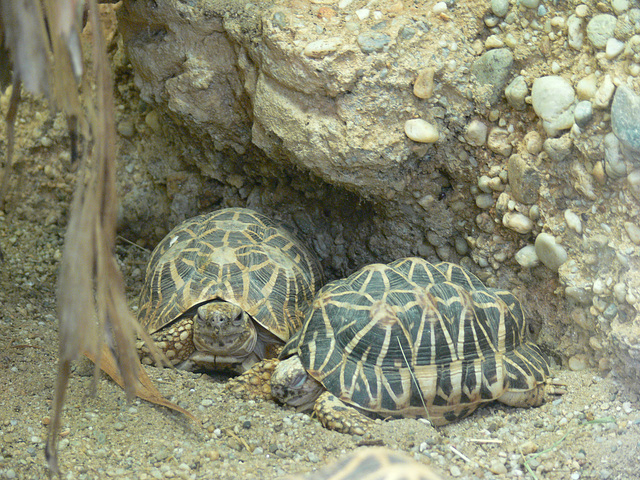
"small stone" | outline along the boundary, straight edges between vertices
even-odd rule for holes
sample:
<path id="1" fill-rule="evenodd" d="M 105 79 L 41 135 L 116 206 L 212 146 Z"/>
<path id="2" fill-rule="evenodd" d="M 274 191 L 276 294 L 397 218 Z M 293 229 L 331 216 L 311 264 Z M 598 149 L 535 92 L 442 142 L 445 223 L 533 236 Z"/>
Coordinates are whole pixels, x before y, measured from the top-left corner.
<path id="1" fill-rule="evenodd" d="M 363 52 L 363 53 L 370 54 L 376 52 L 381 52 L 389 44 L 391 40 L 390 36 L 381 32 L 369 32 L 358 35 L 357 40 L 358 44 Z"/>
<path id="2" fill-rule="evenodd" d="M 494 14 L 498 17 L 505 17 L 508 11 L 509 7 L 509 0 L 491 0 L 491 9 Z"/>
<path id="3" fill-rule="evenodd" d="M 504 156 L 509 156 L 512 151 L 512 147 L 509 141 L 509 133 L 507 130 L 500 128 L 493 128 L 490 132 L 487 139 L 487 145 L 490 150 L 495 153 Z"/>
<path id="4" fill-rule="evenodd" d="M 622 153 L 628 160 L 640 163 L 640 96 L 636 95 L 632 90 L 625 85 L 622 85 L 617 88 L 611 108 L 611 124 L 614 133 L 620 141 L 622 148 Z"/>
<path id="5" fill-rule="evenodd" d="M 629 0 L 611 0 L 611 5 L 616 15 L 620 16 L 622 14 L 628 10 L 630 5 L 629 4 Z"/>
<path id="6" fill-rule="evenodd" d="M 342 42 L 342 38 L 335 37 L 333 38 L 323 39 L 312 42 L 307 45 L 304 50 L 305 55 L 311 58 L 322 58 L 328 55 L 337 51 Z"/>
<path id="7" fill-rule="evenodd" d="M 564 135 L 559 138 L 550 138 L 545 140 L 542 147 L 552 161 L 556 162 L 560 162 L 566 159 L 571 154 L 572 142 L 570 135 Z"/>
<path id="8" fill-rule="evenodd" d="M 518 76 L 505 88 L 505 96 L 509 104 L 516 110 L 524 110 L 527 105 L 525 100 L 529 92 L 528 86 L 523 76 Z"/>
<path id="9" fill-rule="evenodd" d="M 640 227 L 636 224 L 629 222 L 625 222 L 624 227 L 631 241 L 636 245 L 640 245 Z"/>
<path id="10" fill-rule="evenodd" d="M 485 41 L 485 47 L 487 50 L 496 48 L 500 48 L 504 47 L 504 43 L 500 38 L 499 36 L 495 35 L 490 35 Z"/>
<path id="11" fill-rule="evenodd" d="M 524 142 L 527 152 L 533 155 L 536 155 L 542 151 L 543 143 L 541 135 L 535 131 L 531 131 L 526 134 L 524 138 Z"/>
<path id="12" fill-rule="evenodd" d="M 575 93 L 573 88 L 567 80 L 558 76 L 545 76 L 536 79 L 533 84 L 531 97 L 534 110 L 539 117 L 545 120 L 550 121 L 554 120 L 569 108 L 573 104 L 575 97 Z"/>
<path id="13" fill-rule="evenodd" d="M 482 175 L 478 180 L 478 187 L 482 192 L 487 193 L 491 193 L 492 189 L 490 184 L 491 180 L 491 178 L 486 175 Z"/>
<path id="14" fill-rule="evenodd" d="M 117 128 L 119 134 L 124 137 L 127 138 L 133 137 L 135 133 L 135 127 L 132 121 L 128 119 L 126 119 L 119 122 Z"/>
<path id="15" fill-rule="evenodd" d="M 571 210 L 567 209 L 564 213 L 565 220 L 569 228 L 578 234 L 582 234 L 582 226 L 581 222 L 580 217 Z"/>
<path id="16" fill-rule="evenodd" d="M 630 192 L 636 199 L 640 200 L 640 170 L 634 170 L 627 175 L 627 182 L 630 188 Z"/>
<path id="17" fill-rule="evenodd" d="M 433 13 L 437 15 L 446 12 L 448 8 L 446 3 L 443 1 L 439 2 L 437 2 L 433 7 L 432 9 Z"/>
<path id="18" fill-rule="evenodd" d="M 452 465 L 449 470 L 452 477 L 459 477 L 463 474 L 462 473 L 459 467 L 455 465 Z"/>
<path id="19" fill-rule="evenodd" d="M 588 366 L 588 362 L 586 358 L 586 355 L 582 354 L 578 354 L 569 358 L 569 366 L 570 370 L 575 371 L 580 371 L 585 370 Z"/>
<path id="20" fill-rule="evenodd" d="M 608 176 L 613 179 L 617 179 L 623 177 L 627 174 L 627 169 L 620 148 L 620 142 L 614 133 L 608 133 L 604 138 L 605 164 L 605 171 Z"/>
<path id="21" fill-rule="evenodd" d="M 607 59 L 612 59 L 618 56 L 624 50 L 625 44 L 621 41 L 615 38 L 610 38 L 606 44 L 605 51 L 605 55 Z"/>
<path id="22" fill-rule="evenodd" d="M 363 8 L 355 11 L 355 13 L 358 19 L 362 21 L 368 18 L 370 14 L 370 10 L 367 8 Z"/>
<path id="23" fill-rule="evenodd" d="M 504 226 L 518 233 L 522 234 L 529 233 L 533 228 L 533 223 L 531 219 L 524 215 L 518 212 L 507 212 L 503 217 L 502 222 Z"/>
<path id="24" fill-rule="evenodd" d="M 626 286 L 624 283 L 620 282 L 616 284 L 615 284 L 613 288 L 613 292 L 617 302 L 621 304 L 624 303 L 627 292 Z M 640 236 L 639 239 L 640 241 Z"/>
<path id="25" fill-rule="evenodd" d="M 494 202 L 493 197 L 491 194 L 481 194 L 476 196 L 476 204 L 479 208 L 483 209 L 487 209 L 493 206 Z"/>
<path id="26" fill-rule="evenodd" d="M 591 74 L 586 77 L 582 78 L 576 85 L 576 92 L 579 100 L 589 100 L 593 98 L 597 90 L 597 78 L 595 74 Z"/>
<path id="27" fill-rule="evenodd" d="M 406 121 L 404 127 L 407 137 L 414 141 L 422 143 L 433 143 L 437 142 L 439 135 L 437 127 L 426 121 L 421 119 L 413 119 Z"/>
<path id="28" fill-rule="evenodd" d="M 585 128 L 591 121 L 593 118 L 592 102 L 584 100 L 577 103 L 574 112 L 574 119 L 576 124 L 581 128 Z"/>
<path id="29" fill-rule="evenodd" d="M 423 99 L 429 99 L 433 95 L 434 87 L 434 80 L 435 68 L 425 68 L 419 72 L 415 82 L 413 92 L 416 97 Z"/>
<path id="30" fill-rule="evenodd" d="M 529 440 L 530 441 L 525 441 L 520 447 L 520 452 L 525 455 L 528 455 L 534 453 L 538 450 L 538 445 L 533 442 Z"/>
<path id="31" fill-rule="evenodd" d="M 155 110 L 150 110 L 145 117 L 145 123 L 151 128 L 154 133 L 160 133 L 162 128 L 158 112 Z"/>
<path id="32" fill-rule="evenodd" d="M 532 9 L 537 9 L 540 3 L 540 0 L 519 0 L 519 3 L 525 7 L 534 10 Z"/>
<path id="33" fill-rule="evenodd" d="M 585 35 L 583 28 L 584 20 L 578 16 L 572 14 L 567 21 L 567 34 L 569 46 L 574 49 L 580 51 L 584 43 Z"/>
<path id="34" fill-rule="evenodd" d="M 508 165 L 508 180 L 511 187 L 511 193 L 516 200 L 525 204 L 532 204 L 537 200 L 541 182 L 538 171 L 531 165 L 520 155 L 513 155 L 509 158 Z"/>
<path id="35" fill-rule="evenodd" d="M 593 100 L 593 104 L 595 108 L 604 109 L 608 109 L 615 90 L 615 86 L 609 74 L 606 74 L 601 84 L 596 91 Z"/>
<path id="36" fill-rule="evenodd" d="M 536 253 L 534 245 L 527 245 L 518 251 L 515 255 L 515 259 L 518 264 L 525 268 L 531 268 L 536 266 L 540 263 Z"/>
<path id="37" fill-rule="evenodd" d="M 589 9 L 587 5 L 583 4 L 581 4 L 577 6 L 575 11 L 577 16 L 581 17 L 582 18 L 586 17 L 589 13 Z"/>
<path id="38" fill-rule="evenodd" d="M 604 49 L 609 38 L 613 37 L 616 24 L 616 17 L 609 14 L 600 14 L 593 16 L 587 25 L 587 37 L 594 47 L 601 49 Z"/>
<path id="39" fill-rule="evenodd" d="M 591 174 L 600 186 L 601 185 L 605 185 L 607 177 L 606 176 L 603 165 L 603 162 L 599 161 L 595 162 L 594 166 L 591 172 Z"/>
<path id="40" fill-rule="evenodd" d="M 475 89 L 475 96 L 476 102 L 483 104 L 488 103 L 492 105 L 496 104 L 500 99 L 503 92 L 513 64 L 513 53 L 507 48 L 498 48 L 487 51 L 483 54 L 475 61 L 471 67 L 471 73 Z"/>
<path id="41" fill-rule="evenodd" d="M 535 248 L 537 256 L 544 265 L 551 270 L 557 272 L 560 266 L 567 260 L 568 256 L 566 251 L 562 246 L 557 244 L 554 237 L 547 233 L 541 233 L 536 237 L 535 244 Z"/>
<path id="42" fill-rule="evenodd" d="M 464 136 L 468 143 L 473 146 L 482 146 L 486 142 L 487 136 L 487 126 L 481 121 L 477 119 L 473 119 L 467 126 Z"/>
<path id="43" fill-rule="evenodd" d="M 497 475 L 503 475 L 507 473 L 508 472 L 507 468 L 504 463 L 500 459 L 494 458 L 495 459 L 491 460 L 490 467 L 491 472 Z"/>

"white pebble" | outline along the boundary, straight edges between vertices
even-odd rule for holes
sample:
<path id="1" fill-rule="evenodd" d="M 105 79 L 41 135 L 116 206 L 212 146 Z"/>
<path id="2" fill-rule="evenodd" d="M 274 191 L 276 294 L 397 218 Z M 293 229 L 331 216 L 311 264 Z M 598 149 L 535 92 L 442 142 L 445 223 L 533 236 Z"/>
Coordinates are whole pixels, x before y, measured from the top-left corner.
<path id="1" fill-rule="evenodd" d="M 612 59 L 619 55 L 625 49 L 625 44 L 619 40 L 615 38 L 611 38 L 607 40 L 605 51 L 605 55 L 607 59 Z"/>
<path id="2" fill-rule="evenodd" d="M 486 142 L 487 136 L 487 127 L 481 120 L 473 119 L 467 126 L 465 134 L 465 138 L 470 145 L 475 146 L 482 146 Z"/>
<path id="3" fill-rule="evenodd" d="M 536 114 L 541 118 L 548 121 L 553 121 L 569 108 L 573 103 L 575 99 L 575 93 L 573 88 L 567 80 L 558 76 L 545 76 L 536 79 L 533 84 L 531 96 L 532 98 L 532 104 Z"/>
<path id="4" fill-rule="evenodd" d="M 518 251 L 515 255 L 515 259 L 519 265 L 526 268 L 530 268 L 536 266 L 540 263 L 536 253 L 534 245 L 527 245 Z"/>
<path id="5" fill-rule="evenodd" d="M 369 17 L 370 11 L 370 10 L 366 8 L 362 8 L 355 11 L 355 13 L 359 20 L 364 20 Z"/>
<path id="6" fill-rule="evenodd" d="M 528 233 L 533 229 L 533 223 L 531 219 L 524 215 L 518 212 L 507 212 L 503 217 L 502 222 L 504 226 L 516 232 L 521 234 Z"/>
<path id="7" fill-rule="evenodd" d="M 323 39 L 312 42 L 307 45 L 304 50 L 304 54 L 309 57 L 314 58 L 322 58 L 336 51 L 340 45 L 342 41 L 340 38 L 335 37 L 333 38 Z"/>
<path id="8" fill-rule="evenodd" d="M 569 228 L 578 234 L 582 234 L 582 226 L 581 222 L 580 217 L 571 210 L 567 209 L 564 213 L 565 220 Z"/>
<path id="9" fill-rule="evenodd" d="M 536 253 L 541 262 L 548 268 L 553 271 L 558 271 L 559 267 L 567 260 L 568 256 L 567 252 L 562 246 L 557 244 L 554 237 L 547 233 L 541 233 L 536 237 L 535 244 Z"/>
<path id="10" fill-rule="evenodd" d="M 407 121 L 406 120 L 404 127 L 407 137 L 414 141 L 422 143 L 434 143 L 438 140 L 439 136 L 437 127 L 422 119 L 412 119 Z"/>
<path id="11" fill-rule="evenodd" d="M 440 14 L 446 12 L 448 8 L 446 3 L 444 2 L 437 2 L 433 7 L 432 11 L 436 14 Z"/>

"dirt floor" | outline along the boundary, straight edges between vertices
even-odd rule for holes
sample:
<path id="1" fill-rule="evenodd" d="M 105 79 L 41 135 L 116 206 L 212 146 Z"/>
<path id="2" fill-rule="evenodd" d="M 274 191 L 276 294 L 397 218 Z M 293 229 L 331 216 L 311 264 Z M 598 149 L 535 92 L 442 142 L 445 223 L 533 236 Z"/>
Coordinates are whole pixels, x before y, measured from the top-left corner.
<path id="1" fill-rule="evenodd" d="M 596 371 L 553 369 L 558 381 L 565 383 L 567 392 L 538 408 L 521 410 L 491 404 L 461 422 L 436 429 L 421 420 L 397 420 L 380 423 L 363 437 L 345 435 L 325 430 L 313 417 L 272 403 L 247 401 L 233 397 L 224 391 L 224 378 L 152 368 L 146 369 L 164 395 L 193 413 L 202 423 L 197 425 L 180 414 L 139 400 L 127 404 L 123 390 L 106 377 L 99 379 L 97 396 L 89 397 L 92 368 L 88 362 L 79 362 L 72 375 L 64 414 L 60 454 L 62 479 L 120 478 L 125 479 L 159 479 L 164 478 L 269 479 L 311 471 L 361 446 L 382 445 L 404 452 L 449 478 L 640 479 L 640 402 L 637 394 Z M 21 179 L 13 183 L 8 206 L 0 215 L 0 244 L 4 256 L 0 276 L 0 386 L 0 479 L 47 478 L 44 449 L 56 371 L 57 333 L 55 289 L 69 202 L 75 178 L 75 166 L 70 164 L 63 119 L 52 115 L 46 105 L 28 97 L 19 110 L 15 168 Z M 121 238 L 117 251 L 133 307 L 149 252 Z M 121 158 L 128 158 L 146 142 L 162 142 L 159 137 L 140 131 L 120 143 Z M 121 104 L 118 111 L 119 126 L 138 113 Z M 0 126 L 1 155 L 6 146 L 4 126 Z M 8 97 L 5 92 L 0 101 L 4 116 Z M 120 174 L 136 174 L 125 166 Z M 140 124 L 138 116 L 131 123 Z"/>

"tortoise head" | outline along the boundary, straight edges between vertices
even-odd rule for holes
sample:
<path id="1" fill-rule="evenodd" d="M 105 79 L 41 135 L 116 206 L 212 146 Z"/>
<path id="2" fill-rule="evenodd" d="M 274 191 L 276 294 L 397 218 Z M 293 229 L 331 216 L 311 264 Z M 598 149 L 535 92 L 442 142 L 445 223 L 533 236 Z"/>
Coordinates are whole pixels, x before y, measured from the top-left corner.
<path id="1" fill-rule="evenodd" d="M 240 357 L 248 355 L 254 350 L 257 339 L 257 334 L 254 323 L 250 316 L 240 307 L 231 303 L 222 301 L 210 301 L 198 307 L 193 318 L 193 341 L 197 350 L 215 355 Z"/>
<path id="2" fill-rule="evenodd" d="M 296 407 L 300 410 L 306 410 L 311 408 L 318 397 L 325 389 L 322 384 L 315 380 L 304 368 L 298 355 L 294 355 L 279 362 L 275 369 L 271 378 L 271 391 L 273 396 L 281 403 Z"/>

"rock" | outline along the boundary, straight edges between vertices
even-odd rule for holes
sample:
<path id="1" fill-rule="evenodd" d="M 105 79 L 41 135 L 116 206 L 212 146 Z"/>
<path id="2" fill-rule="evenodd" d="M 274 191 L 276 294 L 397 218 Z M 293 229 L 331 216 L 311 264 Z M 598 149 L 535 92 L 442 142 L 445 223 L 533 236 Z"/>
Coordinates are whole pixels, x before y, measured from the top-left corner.
<path id="1" fill-rule="evenodd" d="M 609 74 L 605 75 L 605 76 L 603 81 L 596 91 L 593 100 L 593 104 L 595 108 L 604 109 L 608 109 L 612 97 L 615 90 L 615 86 Z"/>
<path id="2" fill-rule="evenodd" d="M 611 108 L 611 124 L 614 133 L 620 141 L 623 148 L 622 151 L 626 158 L 631 161 L 640 162 L 640 96 L 636 95 L 632 90 L 625 85 L 622 85 L 617 88 Z"/>
<path id="3" fill-rule="evenodd" d="M 404 129 L 406 134 L 411 140 L 422 143 L 434 143 L 438 140 L 439 136 L 437 127 L 427 121 L 420 119 L 412 119 L 405 122 Z"/>
<path id="4" fill-rule="evenodd" d="M 493 196 L 492 194 L 487 193 L 483 194 L 477 195 L 475 200 L 476 206 L 481 209 L 487 209 L 492 207 L 494 203 Z"/>
<path id="5" fill-rule="evenodd" d="M 615 14 L 619 16 L 625 12 L 629 9 L 629 0 L 611 0 L 611 5 L 615 13 Z"/>
<path id="6" fill-rule="evenodd" d="M 538 192 L 541 185 L 539 174 L 533 166 L 528 164 L 526 160 L 521 156 L 516 154 L 510 157 L 508 163 L 508 180 L 511 187 L 511 193 L 515 199 L 525 204 L 531 204 L 535 203 L 538 197 Z"/>
<path id="7" fill-rule="evenodd" d="M 502 95 L 513 64 L 513 53 L 507 48 L 497 48 L 499 49 L 489 50 L 478 58 L 471 67 L 472 78 L 476 88 L 476 101 L 481 104 L 488 103 L 492 105 L 498 102 Z"/>
<path id="8" fill-rule="evenodd" d="M 551 121 L 557 117 L 571 106 L 575 98 L 575 93 L 573 88 L 569 82 L 563 78 L 558 76 L 545 76 L 536 79 L 533 84 L 532 91 L 532 103 L 534 110 L 539 117 L 545 120 Z"/>
<path id="9" fill-rule="evenodd" d="M 533 10 L 538 8 L 539 4 L 540 4 L 540 0 L 519 0 L 519 4 L 523 5 L 525 7 Z"/>
<path id="10" fill-rule="evenodd" d="M 571 152 L 572 142 L 570 135 L 566 134 L 559 138 L 550 138 L 545 140 L 543 144 L 543 150 L 546 152 L 550 159 L 556 162 L 560 162 L 567 158 Z"/>
<path id="11" fill-rule="evenodd" d="M 539 117 L 543 119 L 543 126 L 546 132 L 551 136 L 556 136 L 563 130 L 569 129 L 573 124 L 573 113 L 571 109 L 575 98 L 575 93 L 573 88 L 569 82 L 563 78 L 558 76 L 544 76 L 536 79 L 533 84 L 531 97 L 534 110 Z"/>
<path id="12" fill-rule="evenodd" d="M 383 51 L 384 48 L 389 44 L 391 40 L 390 36 L 384 33 L 380 32 L 369 32 L 358 35 L 357 42 L 361 49 L 363 53 L 369 54 Z"/>
<path id="13" fill-rule="evenodd" d="M 569 228 L 578 234 L 582 234 L 582 224 L 579 216 L 572 211 L 568 209 L 564 211 L 565 220 Z"/>
<path id="14" fill-rule="evenodd" d="M 524 140 L 524 144 L 527 152 L 533 155 L 536 155 L 542 151 L 543 143 L 541 135 L 536 131 L 530 131 L 525 135 Z"/>
<path id="15" fill-rule="evenodd" d="M 570 357 L 568 363 L 570 370 L 575 371 L 582 371 L 588 367 L 588 362 L 585 354 L 578 354 Z"/>
<path id="16" fill-rule="evenodd" d="M 305 55 L 312 58 L 322 58 L 328 55 L 337 51 L 342 42 L 342 39 L 338 37 L 318 40 L 310 43 L 305 47 L 304 52 Z"/>
<path id="17" fill-rule="evenodd" d="M 533 228 L 533 221 L 526 216 L 518 212 L 508 212 L 503 216 L 502 221 L 503 225 L 511 230 L 521 234 L 529 233 Z"/>
<path id="18" fill-rule="evenodd" d="M 491 10 L 496 16 L 501 18 L 505 17 L 508 11 L 509 7 L 509 0 L 491 0 Z"/>
<path id="19" fill-rule="evenodd" d="M 489 133 L 487 140 L 487 145 L 490 150 L 495 153 L 504 156 L 509 156 L 512 151 L 512 147 L 509 141 L 509 134 L 507 130 L 500 128 L 493 128 Z"/>
<path id="20" fill-rule="evenodd" d="M 615 38 L 609 38 L 607 41 L 605 51 L 605 55 L 607 59 L 612 59 L 618 56 L 624 50 L 625 44 L 621 41 Z"/>
<path id="21" fill-rule="evenodd" d="M 527 245 L 518 251 L 515 255 L 515 259 L 519 265 L 525 268 L 531 268 L 537 266 L 540 262 L 537 256 L 534 245 Z"/>
<path id="22" fill-rule="evenodd" d="M 434 80 L 435 68 L 425 68 L 420 71 L 414 83 L 414 87 L 413 92 L 416 97 L 423 99 L 429 99 L 433 95 L 434 85 Z"/>
<path id="23" fill-rule="evenodd" d="M 587 37 L 594 47 L 600 49 L 604 49 L 609 38 L 613 37 L 616 24 L 616 17 L 609 14 L 599 14 L 592 17 L 587 26 Z"/>
<path id="24" fill-rule="evenodd" d="M 551 270 L 557 272 L 560 266 L 567 260 L 568 256 L 566 251 L 562 246 L 557 244 L 554 237 L 547 233 L 541 233 L 536 237 L 535 244 L 535 250 L 538 257 L 545 266 Z"/>
<path id="25" fill-rule="evenodd" d="M 473 119 L 467 126 L 464 136 L 468 143 L 473 146 L 482 146 L 486 142 L 487 136 L 487 126 L 481 121 L 477 119 Z"/>
<path id="26" fill-rule="evenodd" d="M 634 170 L 627 175 L 627 182 L 629 186 L 629 189 L 631 193 L 636 199 L 640 201 L 640 170 Z"/>
<path id="27" fill-rule="evenodd" d="M 518 76 L 505 88 L 505 96 L 509 104 L 516 110 L 524 110 L 527 106 L 525 99 L 529 92 L 528 86 L 523 76 Z"/>
<path id="28" fill-rule="evenodd" d="M 584 100 L 577 103 L 574 112 L 574 119 L 576 124 L 581 128 L 585 128 L 591 121 L 593 117 L 592 102 Z"/>
<path id="29" fill-rule="evenodd" d="M 583 19 L 575 15 L 571 15 L 567 21 L 566 25 L 567 25 L 568 40 L 569 46 L 576 50 L 580 51 L 584 43 L 585 34 L 583 30 L 584 23 Z"/>
<path id="30" fill-rule="evenodd" d="M 608 133 L 604 138 L 605 167 L 605 171 L 609 178 L 616 179 L 625 176 L 627 173 L 626 165 L 622 156 L 620 149 L 620 142 L 614 133 Z"/>
<path id="31" fill-rule="evenodd" d="M 577 83 L 576 88 L 577 95 L 579 100 L 588 100 L 592 99 L 595 95 L 597 90 L 597 78 L 595 74 L 591 74 L 583 78 Z"/>
<path id="32" fill-rule="evenodd" d="M 636 224 L 629 222 L 625 222 L 624 227 L 631 241 L 636 245 L 640 245 L 640 227 Z"/>

